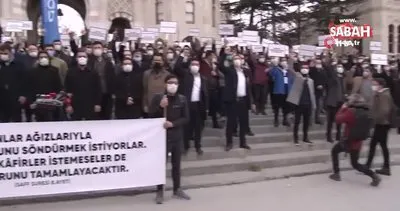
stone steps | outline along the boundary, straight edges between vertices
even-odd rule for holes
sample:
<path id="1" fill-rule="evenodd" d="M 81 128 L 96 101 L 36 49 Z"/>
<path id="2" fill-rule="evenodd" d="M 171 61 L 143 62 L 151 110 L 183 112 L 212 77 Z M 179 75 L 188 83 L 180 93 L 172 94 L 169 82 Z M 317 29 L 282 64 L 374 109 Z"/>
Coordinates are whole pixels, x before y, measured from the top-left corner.
<path id="1" fill-rule="evenodd" d="M 312 147 L 308 146 L 297 147 L 289 143 L 285 143 L 279 146 L 276 144 L 264 144 L 260 146 L 255 146 L 255 152 L 238 149 L 236 152 L 234 151 L 232 156 L 224 156 L 224 158 L 218 158 L 218 155 L 215 155 L 215 159 L 205 159 L 196 160 L 188 158 L 190 160 L 183 161 L 181 166 L 182 170 L 182 176 L 190 176 L 235 172 L 244 171 L 248 171 L 254 168 L 262 168 L 260 169 L 270 168 L 301 165 L 316 163 L 322 163 L 330 161 L 330 145 L 322 143 L 316 144 L 316 150 Z M 400 154 L 400 144 L 392 144 L 390 147 L 391 154 Z M 221 148 L 220 152 L 215 149 L 214 154 L 220 154 L 221 157 L 232 152 L 224 152 Z M 364 147 L 361 156 L 366 156 L 369 147 Z M 268 153 L 274 149 L 282 150 L 282 153 Z M 379 154 L 381 150 L 377 150 L 377 154 Z M 208 156 L 212 158 L 211 152 Z M 166 172 L 169 176 L 170 171 Z M 287 149 L 284 149 L 286 144 Z"/>

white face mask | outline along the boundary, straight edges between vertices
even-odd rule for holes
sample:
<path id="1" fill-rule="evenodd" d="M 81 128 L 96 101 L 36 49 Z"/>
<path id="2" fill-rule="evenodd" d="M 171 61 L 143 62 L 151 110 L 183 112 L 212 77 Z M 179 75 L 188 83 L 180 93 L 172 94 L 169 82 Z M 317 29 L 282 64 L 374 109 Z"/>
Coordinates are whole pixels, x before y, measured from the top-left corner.
<path id="1" fill-rule="evenodd" d="M 167 55 L 167 59 L 172 60 L 174 58 L 174 54 L 172 53 L 168 53 Z"/>
<path id="2" fill-rule="evenodd" d="M 47 58 L 42 58 L 39 60 L 39 64 L 42 66 L 48 66 L 49 64 L 49 59 Z"/>
<path id="3" fill-rule="evenodd" d="M 192 66 L 191 65 L 190 70 L 192 74 L 197 74 L 199 71 L 200 67 L 198 66 Z"/>
<path id="4" fill-rule="evenodd" d="M 378 86 L 374 85 L 372 87 L 373 92 L 374 91 L 378 91 Z"/>
<path id="5" fill-rule="evenodd" d="M 166 88 L 168 93 L 173 94 L 175 94 L 177 92 L 178 86 L 177 84 L 167 84 L 167 88 Z"/>
<path id="6" fill-rule="evenodd" d="M 370 75 L 370 73 L 366 71 L 363 72 L 363 77 L 369 77 Z"/>
<path id="7" fill-rule="evenodd" d="M 0 60 L 4 61 L 5 62 L 9 61 L 10 57 L 9 55 L 4 55 L 6 54 L 2 55 L 4 54 L 0 55 Z"/>
<path id="8" fill-rule="evenodd" d="M 57 51 L 61 51 L 62 47 L 61 45 L 54 45 L 54 49 Z"/>
<path id="9" fill-rule="evenodd" d="M 182 54 L 181 53 L 181 51 L 177 50 L 175 53 L 178 55 Z"/>
<path id="10" fill-rule="evenodd" d="M 133 68 L 133 66 L 131 65 L 123 65 L 123 71 L 126 72 L 132 72 Z"/>
<path id="11" fill-rule="evenodd" d="M 287 62 L 281 62 L 281 66 L 284 68 L 287 68 L 288 65 Z"/>
<path id="12" fill-rule="evenodd" d="M 133 60 L 137 62 L 141 62 L 142 60 L 142 56 L 134 56 Z"/>
<path id="13" fill-rule="evenodd" d="M 29 52 L 29 56 L 36 58 L 38 56 L 38 52 L 36 51 L 31 51 L 33 52 Z"/>
<path id="14" fill-rule="evenodd" d="M 96 57 L 100 57 L 103 53 L 103 50 L 99 49 L 95 49 L 93 52 L 93 55 L 98 56 Z"/>
<path id="15" fill-rule="evenodd" d="M 319 69 L 323 68 L 322 67 L 322 65 L 321 64 L 317 64 L 315 67 Z"/>
<path id="16" fill-rule="evenodd" d="M 265 58 L 260 58 L 258 61 L 261 63 L 265 63 Z"/>
<path id="17" fill-rule="evenodd" d="M 343 64 L 347 64 L 349 62 L 347 60 L 343 60 L 342 62 Z"/>
<path id="18" fill-rule="evenodd" d="M 341 74 L 341 73 L 345 72 L 344 71 L 343 67 L 337 67 L 337 73 Z"/>
<path id="19" fill-rule="evenodd" d="M 242 63 L 240 59 L 235 59 L 234 61 L 234 65 L 235 67 L 239 67 L 243 64 Z"/>
<path id="20" fill-rule="evenodd" d="M 304 68 L 302 69 L 301 70 L 301 74 L 306 75 L 309 73 L 309 69 Z"/>
<path id="21" fill-rule="evenodd" d="M 77 59 L 79 65 L 83 66 L 87 64 L 87 58 L 83 57 L 81 57 Z"/>
<path id="22" fill-rule="evenodd" d="M 148 53 L 147 54 L 151 56 L 154 54 L 154 51 L 150 50 L 146 52 Z"/>
<path id="23" fill-rule="evenodd" d="M 92 54 L 92 50 L 93 52 L 92 48 L 87 48 L 86 51 L 87 54 Z"/>
<path id="24" fill-rule="evenodd" d="M 270 62 L 272 62 L 272 64 L 276 66 L 277 64 L 278 66 L 279 60 L 280 59 L 274 59 Z"/>

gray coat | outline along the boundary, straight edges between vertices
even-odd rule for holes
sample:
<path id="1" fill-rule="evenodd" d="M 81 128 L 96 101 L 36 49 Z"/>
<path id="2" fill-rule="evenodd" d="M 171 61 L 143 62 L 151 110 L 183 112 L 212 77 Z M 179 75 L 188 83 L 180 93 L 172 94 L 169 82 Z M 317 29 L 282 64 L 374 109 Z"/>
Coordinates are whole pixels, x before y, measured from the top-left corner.
<path id="1" fill-rule="evenodd" d="M 301 75 L 300 73 L 297 73 L 296 72 L 294 81 L 287 98 L 287 102 L 289 102 L 295 105 L 298 105 L 303 91 L 304 86 L 304 82 L 306 78 Z M 315 110 L 316 106 L 315 92 L 314 87 L 314 83 L 312 79 L 311 78 L 307 78 L 307 82 L 310 93 L 312 108 L 312 110 Z"/>
<path id="2" fill-rule="evenodd" d="M 331 74 L 328 78 L 328 82 L 327 86 L 325 104 L 327 106 L 335 107 L 339 106 L 339 104 L 344 102 L 345 100 L 345 95 L 344 78 L 340 77 L 339 77 L 335 74 Z"/>

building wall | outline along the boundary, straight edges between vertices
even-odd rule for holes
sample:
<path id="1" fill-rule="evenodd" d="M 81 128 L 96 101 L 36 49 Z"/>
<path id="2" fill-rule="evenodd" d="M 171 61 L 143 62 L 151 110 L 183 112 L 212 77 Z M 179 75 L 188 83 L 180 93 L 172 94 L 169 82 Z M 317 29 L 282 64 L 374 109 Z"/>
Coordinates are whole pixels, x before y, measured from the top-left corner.
<path id="1" fill-rule="evenodd" d="M 103 25 L 107 24 L 109 26 L 114 18 L 121 17 L 126 18 L 131 21 L 131 25 L 143 27 L 153 27 L 157 26 L 156 13 L 156 0 L 85 0 L 87 10 L 85 22 L 89 25 Z M 188 36 L 190 29 L 195 28 L 200 29 L 200 36 L 205 37 L 212 37 L 218 34 L 217 30 L 220 20 L 220 5 L 218 0 L 193 0 L 195 6 L 194 11 L 195 19 L 194 23 L 186 23 L 185 5 L 188 0 L 159 0 L 163 2 L 164 21 L 173 21 L 178 23 L 178 34 L 171 36 L 171 39 L 178 39 L 180 40 Z M 0 15 L 1 20 L 28 20 L 26 9 L 27 0 L 17 0 L 9 1 L 1 0 Z M 213 1 L 215 4 L 215 25 L 213 25 L 212 15 Z"/>

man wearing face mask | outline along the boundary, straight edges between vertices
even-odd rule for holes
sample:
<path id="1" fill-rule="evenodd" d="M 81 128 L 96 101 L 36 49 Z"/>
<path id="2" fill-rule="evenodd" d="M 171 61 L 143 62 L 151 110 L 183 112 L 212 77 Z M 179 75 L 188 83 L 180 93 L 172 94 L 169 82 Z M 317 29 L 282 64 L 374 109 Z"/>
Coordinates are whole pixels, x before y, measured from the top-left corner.
<path id="1" fill-rule="evenodd" d="M 207 86 L 205 77 L 201 76 L 199 72 L 200 68 L 200 62 L 197 60 L 192 60 L 189 67 L 189 71 L 182 69 L 180 70 L 179 74 L 183 74 L 184 95 L 188 101 L 189 111 L 190 118 L 185 130 L 184 145 L 185 154 L 187 154 L 190 147 L 190 140 L 194 140 L 196 151 L 199 156 L 203 154 L 201 143 L 202 132 L 204 127 L 204 122 L 207 116 L 208 104 L 209 100 Z"/>
<path id="2" fill-rule="evenodd" d="M 251 91 L 251 85 L 247 72 L 244 72 L 242 66 L 241 57 L 238 55 L 233 56 L 233 62 L 228 58 L 226 54 L 222 54 L 220 60 L 219 64 L 219 68 L 225 76 L 225 88 L 222 95 L 225 105 L 227 119 L 226 132 L 226 146 L 225 150 L 230 151 L 233 147 L 233 133 L 239 121 L 239 132 L 240 148 L 247 149 L 251 149 L 249 145 L 247 145 L 246 140 L 246 133 L 248 132 L 249 118 L 249 112 L 250 108 L 254 106 L 253 103 L 253 99 Z M 221 52 L 225 51 L 221 48 Z"/>
<path id="3" fill-rule="evenodd" d="M 21 109 L 27 101 L 26 97 L 28 92 L 29 87 L 26 85 L 29 79 L 27 77 L 27 71 L 23 63 L 18 61 L 14 60 L 11 48 L 8 44 L 1 44 L 0 47 L 0 99 L 1 97 L 0 106 L 0 122 L 21 122 Z"/>
<path id="4" fill-rule="evenodd" d="M 50 60 L 49 56 L 47 52 L 43 51 L 38 56 L 38 65 L 31 71 L 30 76 L 30 102 L 33 103 L 36 101 L 36 96 L 38 95 L 54 93 L 59 93 L 62 87 L 57 68 L 50 65 Z M 30 104 L 30 108 L 34 110 L 35 116 L 37 122 L 54 121 L 60 120 L 59 110 L 52 110 L 40 108 L 37 108 L 35 104 Z"/>
<path id="5" fill-rule="evenodd" d="M 257 61 L 254 65 L 253 78 L 252 82 L 253 84 L 252 91 L 253 89 L 254 102 L 256 106 L 256 114 L 259 114 L 266 115 L 265 108 L 266 103 L 267 105 L 268 87 L 268 79 L 266 71 L 268 67 L 265 60 L 265 55 L 261 54 L 260 54 Z"/>
<path id="6" fill-rule="evenodd" d="M 152 60 L 153 58 L 154 52 L 155 54 L 154 49 L 152 45 L 149 45 L 148 47 L 147 45 L 146 54 L 147 59 Z"/>
<path id="7" fill-rule="evenodd" d="M 61 59 L 66 63 L 68 64 L 66 65 L 70 65 L 71 63 L 72 58 L 68 55 L 63 52 L 63 48 L 62 44 L 60 40 L 56 40 L 53 42 L 53 46 L 55 51 L 54 57 L 56 57 Z"/>
<path id="8" fill-rule="evenodd" d="M 121 69 L 118 74 L 116 80 L 116 88 L 115 114 L 117 119 L 137 119 L 142 117 L 143 85 L 143 72 L 133 68 L 132 59 L 128 58 L 123 59 Z"/>
<path id="9" fill-rule="evenodd" d="M 183 131 L 185 126 L 189 121 L 189 106 L 186 97 L 177 93 L 179 83 L 177 77 L 173 75 L 169 75 L 164 78 L 165 91 L 155 95 L 152 98 L 149 109 L 149 114 L 151 118 L 160 118 L 165 117 L 166 121 L 163 126 L 167 131 L 167 153 L 171 153 L 172 174 L 173 186 L 173 195 L 179 199 L 190 200 L 190 198 L 181 188 L 181 152 L 184 132 Z M 164 200 L 164 185 L 158 185 L 157 187 L 156 204 L 162 204 Z M 159 58 L 159 55 L 154 56 Z"/>
<path id="10" fill-rule="evenodd" d="M 345 88 L 343 74 L 343 65 L 337 65 L 337 67 L 327 72 L 327 84 L 325 102 L 327 117 L 326 138 L 328 143 L 333 143 L 332 134 L 332 127 L 335 122 L 335 116 L 338 111 L 341 107 L 345 101 Z M 341 125 L 336 123 L 336 140 L 340 141 L 341 129 Z"/>
<path id="11" fill-rule="evenodd" d="M 273 101 L 274 121 L 274 126 L 277 127 L 279 126 L 279 122 L 278 118 L 280 109 L 282 110 L 283 116 L 283 120 L 282 124 L 285 126 L 290 126 L 288 121 L 287 116 L 290 111 L 289 105 L 286 100 L 294 80 L 293 76 L 288 70 L 288 65 L 286 60 L 282 60 L 280 66 L 278 66 L 279 62 L 279 58 L 274 58 L 272 61 L 273 68 L 269 72 L 269 77 L 273 82 L 273 91 L 272 89 L 273 97 L 272 95 Z"/>
<path id="12" fill-rule="evenodd" d="M 72 105 L 66 108 L 66 112 L 71 115 L 73 120 L 77 121 L 86 120 L 94 120 L 98 119 L 98 114 L 101 110 L 101 106 L 102 94 L 100 82 L 99 77 L 97 72 L 92 69 L 88 64 L 88 56 L 85 49 L 79 49 L 76 57 L 77 61 L 77 65 L 70 70 L 67 75 L 65 83 L 65 89 L 68 95 L 72 97 Z"/>
<path id="13" fill-rule="evenodd" d="M 368 159 L 366 165 L 369 169 L 372 165 L 375 154 L 376 146 L 379 144 L 382 150 L 384 160 L 383 167 L 375 172 L 384 175 L 389 176 L 391 175 L 390 162 L 390 155 L 388 147 L 388 134 L 391 127 L 392 121 L 391 123 L 393 113 L 392 112 L 394 108 L 394 103 L 390 93 L 390 90 L 387 88 L 385 80 L 381 78 L 376 78 L 373 83 L 373 89 L 375 93 L 372 108 L 373 112 L 372 113 L 375 125 L 373 134 L 371 140 L 369 150 Z"/>
<path id="14" fill-rule="evenodd" d="M 100 81 L 100 86 L 102 94 L 101 108 L 103 109 L 99 113 L 99 120 L 107 120 L 111 119 L 113 103 L 112 95 L 114 94 L 115 88 L 115 73 L 114 66 L 111 61 L 104 56 L 103 51 L 103 44 L 97 41 L 92 44 L 93 50 L 93 55 L 89 56 L 88 65 L 91 70 L 95 71 L 99 75 Z"/>
<path id="15" fill-rule="evenodd" d="M 207 84 L 209 100 L 209 116 L 211 116 L 213 124 L 213 128 L 221 128 L 217 118 L 217 114 L 220 110 L 221 106 L 219 95 L 219 79 L 220 73 L 217 67 L 217 59 L 214 51 L 205 51 L 205 58 L 201 59 L 200 66 L 200 71 L 199 71 L 202 76 L 206 78 L 208 84 Z M 198 53 L 198 59 L 203 52 L 204 48 Z M 206 42 L 203 46 L 205 47 L 207 44 Z"/>
<path id="16" fill-rule="evenodd" d="M 305 143 L 312 144 L 308 137 L 308 133 L 310 124 L 311 124 L 310 120 L 313 113 L 316 107 L 316 102 L 314 90 L 314 84 L 313 80 L 309 76 L 309 69 L 308 65 L 303 65 L 301 69 L 300 73 L 296 73 L 296 77 L 293 84 L 292 89 L 291 89 L 287 98 L 287 102 L 289 102 L 295 105 L 295 122 L 293 132 L 294 142 L 297 146 L 299 143 L 299 138 L 298 133 L 299 125 L 302 118 L 303 120 L 303 142 Z"/>
<path id="17" fill-rule="evenodd" d="M 161 54 L 155 54 L 153 58 L 153 61 L 151 69 L 145 71 L 143 77 L 143 109 L 145 113 L 148 113 L 149 106 L 154 95 L 164 92 L 165 86 L 164 80 L 170 73 L 165 69 L 163 57 Z"/>
<path id="18" fill-rule="evenodd" d="M 68 68 L 68 64 L 63 60 L 54 56 L 55 55 L 55 51 L 53 45 L 47 45 L 45 46 L 45 50 L 48 54 L 50 59 L 50 65 L 57 68 L 62 85 L 64 85 L 66 74 L 67 76 Z"/>
<path id="19" fill-rule="evenodd" d="M 327 70 L 323 67 L 322 62 L 319 58 L 315 62 L 315 67 L 310 67 L 310 75 L 309 73 L 310 78 L 314 81 L 314 86 L 316 102 L 315 119 L 315 123 L 318 124 L 322 124 L 322 122 L 320 118 L 321 111 L 321 107 L 323 94 L 326 88 L 327 79 L 326 74 Z"/>
<path id="20" fill-rule="evenodd" d="M 166 55 L 166 59 L 168 64 L 167 68 L 169 72 L 174 73 L 175 69 L 175 66 L 177 62 L 178 57 L 175 54 L 174 49 L 170 48 L 170 50 L 169 48 Z"/>
<path id="21" fill-rule="evenodd" d="M 150 68 L 151 61 L 147 60 L 146 57 L 143 57 L 143 53 L 142 50 L 135 50 L 133 53 L 133 63 L 134 69 L 139 71 L 144 72 Z"/>
<path id="22" fill-rule="evenodd" d="M 363 76 L 359 90 L 353 90 L 356 91 L 352 94 L 359 94 L 363 97 L 366 102 L 366 104 L 372 113 L 373 112 L 374 112 L 371 108 L 373 101 L 374 91 L 373 93 L 372 87 L 373 83 L 373 79 L 372 74 L 369 68 L 363 70 Z"/>

